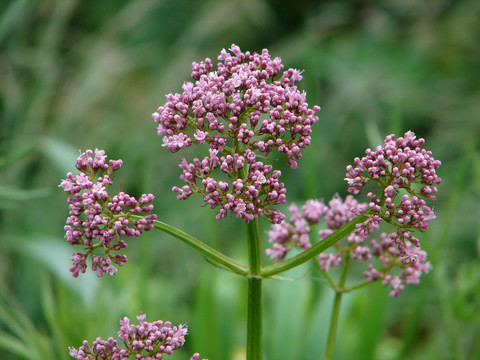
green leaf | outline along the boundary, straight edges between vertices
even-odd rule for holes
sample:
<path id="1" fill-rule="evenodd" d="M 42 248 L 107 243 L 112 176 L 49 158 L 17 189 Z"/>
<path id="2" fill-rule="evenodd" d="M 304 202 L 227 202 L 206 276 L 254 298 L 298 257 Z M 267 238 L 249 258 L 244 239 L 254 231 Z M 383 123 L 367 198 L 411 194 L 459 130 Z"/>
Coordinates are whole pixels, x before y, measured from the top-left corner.
<path id="1" fill-rule="evenodd" d="M 0 43 L 7 34 L 11 32 L 13 27 L 20 23 L 22 23 L 26 16 L 26 14 L 29 9 L 29 1 L 25 0 L 21 0 L 19 1 L 13 1 L 7 9 L 3 11 L 2 17 L 0 19 Z"/>
<path id="2" fill-rule="evenodd" d="M 0 349 L 3 349 L 17 356 L 27 359 L 32 359 L 31 351 L 26 347 L 24 343 L 17 338 L 10 334 L 4 331 L 0 330 Z"/>
<path id="3" fill-rule="evenodd" d="M 0 157 L 0 169 L 20 161 L 28 156 L 35 151 L 36 147 L 33 145 L 29 147 L 20 151 L 9 153 L 8 155 Z"/>
<path id="4" fill-rule="evenodd" d="M 74 169 L 75 161 L 80 154 L 79 150 L 74 148 L 71 144 L 55 138 L 44 137 L 41 141 L 39 150 L 43 153 L 46 158 L 49 159 L 58 171 L 59 173 L 64 174 Z"/>

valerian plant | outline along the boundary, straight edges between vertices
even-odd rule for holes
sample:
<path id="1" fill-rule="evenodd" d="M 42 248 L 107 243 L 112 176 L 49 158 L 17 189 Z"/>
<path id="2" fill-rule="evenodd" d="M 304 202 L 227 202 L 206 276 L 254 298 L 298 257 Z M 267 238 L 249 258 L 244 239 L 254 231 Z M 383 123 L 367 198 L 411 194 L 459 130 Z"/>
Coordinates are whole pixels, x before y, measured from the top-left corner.
<path id="1" fill-rule="evenodd" d="M 425 232 L 435 215 L 427 201 L 434 201 L 440 179 L 436 174 L 440 161 L 433 159 L 431 152 L 423 149 L 424 141 L 408 131 L 402 137 L 386 136 L 384 146 L 366 150 L 366 157 L 354 159 L 355 166 L 346 167 L 346 179 L 350 195 L 343 199 L 338 195 L 328 202 L 321 199 L 308 200 L 301 208 L 292 203 L 289 219 L 274 206 L 286 203 L 286 187 L 280 180 L 281 171 L 274 167 L 273 152 L 283 153 L 291 168 L 295 170 L 303 148 L 310 144 L 312 127 L 318 120 L 319 106 L 308 107 L 305 94 L 294 84 L 302 79 L 302 72 L 294 69 L 285 70 L 279 57 L 272 59 L 267 49 L 259 53 L 242 52 L 238 46 L 232 45 L 230 51 L 222 50 L 215 65 L 210 59 L 192 65 L 192 80 L 183 84 L 183 93 L 165 95 L 167 101 L 152 116 L 166 149 L 175 152 L 194 145 L 204 149 L 204 155 L 191 159 L 182 158 L 180 164 L 182 185 L 172 187 L 178 198 L 183 201 L 199 193 L 207 206 L 217 211 L 216 218 L 223 219 L 230 215 L 238 217 L 246 224 L 248 264 L 244 265 L 185 232 L 160 221 L 152 214 L 154 195 L 145 193 L 137 199 L 123 192 L 113 195 L 107 191 L 112 182 L 111 174 L 122 166 L 122 161 L 107 160 L 104 150 L 88 150 L 76 160 L 77 175 L 69 173 L 60 185 L 70 196 L 68 200 L 70 213 L 65 226 L 67 240 L 73 245 L 83 246 L 83 252 L 74 253 L 70 270 L 75 278 L 86 271 L 88 264 L 100 277 L 105 273 L 113 276 L 127 260 L 126 255 L 118 253 L 127 246 L 126 237 L 139 236 L 145 231 L 158 229 L 182 241 L 205 255 L 213 262 L 248 280 L 247 344 L 247 360 L 263 359 L 262 305 L 262 282 L 313 259 L 335 293 L 325 357 L 331 360 L 342 295 L 376 281 L 390 287 L 390 296 L 398 297 L 406 285 L 419 283 L 421 275 L 432 270 L 415 232 Z M 187 325 L 171 326 L 170 322 L 146 322 L 145 314 L 137 317 L 140 325 L 131 325 L 128 318 L 122 320 L 118 336 L 125 346 L 121 348 L 114 339 L 104 340 L 97 338 L 91 347 L 86 340 L 79 349 L 70 348 L 70 356 L 79 359 L 161 359 L 184 345 Z M 261 216 L 273 224 L 267 234 L 272 246 L 265 252 L 275 263 L 262 267 L 258 220 Z M 353 261 L 364 262 L 364 281 L 346 284 L 350 266 Z M 377 185 L 367 194 L 368 202 L 359 202 L 353 196 L 361 193 L 368 181 Z M 341 267 L 339 279 L 335 279 L 330 270 L 335 267 Z M 383 222 L 391 230 L 375 235 Z M 299 249 L 296 256 L 289 256 L 289 250 Z M 313 232 L 312 227 L 322 225 L 321 230 Z M 199 354 L 194 354 L 191 359 L 199 359 Z"/>

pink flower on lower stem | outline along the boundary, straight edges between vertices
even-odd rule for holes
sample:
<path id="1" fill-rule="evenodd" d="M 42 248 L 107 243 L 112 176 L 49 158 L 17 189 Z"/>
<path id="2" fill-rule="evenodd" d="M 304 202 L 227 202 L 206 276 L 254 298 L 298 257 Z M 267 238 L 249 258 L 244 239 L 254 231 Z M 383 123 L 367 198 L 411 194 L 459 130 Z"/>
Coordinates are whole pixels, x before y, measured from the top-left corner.
<path id="1" fill-rule="evenodd" d="M 400 248 L 391 234 L 380 233 L 380 241 L 374 240 L 367 241 L 379 227 L 373 222 L 369 227 L 363 227 L 361 232 L 355 230 L 333 246 L 332 251 L 319 254 L 316 259 L 321 270 L 326 272 L 341 264 L 346 255 L 357 261 L 363 261 L 367 263 L 367 269 L 363 274 L 369 282 L 381 280 L 383 285 L 392 287 L 390 295 L 396 297 L 403 291 L 405 284 L 419 285 L 421 275 L 429 272 L 433 268 L 426 260 L 426 252 L 409 241 L 404 239 Z M 292 204 L 290 208 L 291 217 L 286 221 L 273 225 L 267 233 L 273 246 L 265 251 L 268 257 L 276 261 L 284 259 L 290 250 L 296 248 L 304 251 L 311 247 L 309 239 L 312 225 L 319 224 L 324 220 L 327 228 L 319 231 L 318 236 L 321 241 L 338 229 L 367 209 L 368 205 L 364 203 L 359 203 L 350 195 L 344 200 L 340 198 L 337 193 L 328 204 L 324 204 L 322 200 L 309 200 L 302 208 L 302 213 L 300 213 L 297 206 Z"/>
<path id="2" fill-rule="evenodd" d="M 130 323 L 130 319 L 127 317 L 119 321 L 121 326 L 119 331 L 118 336 L 123 343 L 125 348 L 120 347 L 115 339 L 111 337 L 106 340 L 98 338 L 93 342 L 92 346 L 86 341 L 77 349 L 73 347 L 69 347 L 70 355 L 78 360 L 95 360 L 100 359 L 121 360 L 133 357 L 137 360 L 150 360 L 155 359 L 159 360 L 164 359 L 163 354 L 170 355 L 176 350 L 184 346 L 188 328 L 187 324 L 181 324 L 177 326 L 172 326 L 171 322 L 159 320 L 151 323 L 147 322 L 145 314 L 140 314 L 137 318 L 139 325 L 134 325 Z M 200 360 L 199 354 L 195 353 L 189 360 Z"/>

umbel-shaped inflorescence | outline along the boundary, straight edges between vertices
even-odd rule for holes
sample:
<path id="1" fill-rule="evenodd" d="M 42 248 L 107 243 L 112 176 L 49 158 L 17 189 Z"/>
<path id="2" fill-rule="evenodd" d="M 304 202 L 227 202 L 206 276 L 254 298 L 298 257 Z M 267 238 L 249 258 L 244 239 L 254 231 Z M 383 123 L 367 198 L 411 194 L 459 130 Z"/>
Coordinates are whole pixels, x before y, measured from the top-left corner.
<path id="1" fill-rule="evenodd" d="M 69 268 L 75 277 L 86 271 L 88 257 L 91 257 L 92 269 L 101 277 L 105 272 L 112 276 L 118 271 L 114 264 L 121 266 L 128 260 L 125 254 L 113 254 L 128 245 L 121 237 L 139 236 L 143 232 L 153 228 L 153 222 L 158 216 L 154 214 L 146 215 L 141 219 L 133 221 L 130 217 L 134 214 L 138 215 L 149 214 L 153 209 L 152 201 L 155 197 L 151 194 L 143 194 L 138 200 L 128 194 L 121 192 L 111 197 L 106 189 L 113 183 L 110 175 L 122 166 L 122 160 L 110 160 L 107 164 L 105 151 L 96 149 L 95 152 L 88 150 L 76 159 L 76 168 L 81 172 L 74 176 L 70 171 L 59 186 L 72 196 L 68 198 L 69 212 L 65 227 L 66 233 L 65 237 L 71 245 L 85 245 L 85 252 L 77 252 L 72 256 L 73 265 Z"/>
<path id="2" fill-rule="evenodd" d="M 376 194 L 370 191 L 367 195 L 369 202 L 368 206 L 370 211 L 364 213 L 370 218 L 364 223 L 358 225 L 358 232 L 368 231 L 368 227 L 378 225 L 382 220 L 395 226 L 396 230 L 389 235 L 390 239 L 395 243 L 402 257 L 413 253 L 408 243 L 416 247 L 420 246 L 418 239 L 411 232 L 416 230 L 424 232 L 435 215 L 424 199 L 434 201 L 437 190 L 436 185 L 442 181 L 435 172 L 442 163 L 433 158 L 431 151 L 423 150 L 424 138 L 417 139 L 414 133 L 409 131 L 397 139 L 392 135 L 387 136 L 383 146 L 378 146 L 375 150 L 367 149 L 365 158 L 354 158 L 356 167 L 349 165 L 347 169 L 346 180 L 349 186 L 348 191 L 353 194 L 359 194 L 367 183 L 372 181 L 379 185 L 380 191 Z"/>
<path id="3" fill-rule="evenodd" d="M 163 137 L 164 147 L 173 152 L 195 144 L 205 144 L 209 149 L 209 155 L 201 159 L 196 157 L 191 164 L 185 158 L 180 165 L 183 171 L 181 178 L 186 184 L 182 187 L 174 187 L 173 191 L 178 193 L 178 199 L 186 199 L 196 192 L 202 194 L 205 202 L 211 209 L 220 207 L 216 218 L 225 218 L 229 211 L 247 223 L 263 214 L 273 223 L 279 223 L 284 219 L 284 215 L 270 206 L 285 203 L 285 186 L 278 180 L 281 172 L 263 162 L 274 149 L 286 155 L 290 166 L 294 169 L 301 154 L 301 149 L 309 145 L 312 125 L 319 120 L 315 115 L 320 109 L 317 105 L 310 109 L 307 104 L 305 92 L 300 92 L 294 82 L 302 80 L 301 71 L 292 69 L 282 72 L 283 66 L 279 57 L 272 59 L 267 49 L 259 53 L 242 52 L 238 46 L 232 45 L 229 52 L 222 50 L 215 66 L 209 58 L 199 63 L 193 63 L 191 76 L 195 82 L 184 82 L 182 94 L 168 94 L 166 104 L 160 107 L 152 116 L 157 125 L 156 130 Z M 214 174 L 220 172 L 222 179 Z"/>
<path id="4" fill-rule="evenodd" d="M 140 314 L 137 318 L 139 325 L 130 324 L 130 319 L 127 317 L 120 321 L 121 326 L 118 335 L 124 344 L 125 348 L 120 347 L 115 339 L 111 337 L 106 340 L 97 338 L 90 347 L 88 341 L 84 341 L 82 346 L 78 349 L 71 347 L 69 348 L 71 356 L 79 360 L 95 360 L 99 359 L 122 360 L 132 358 L 139 360 L 162 360 L 164 355 L 171 355 L 176 350 L 184 346 L 185 341 L 185 337 L 188 333 L 188 327 L 185 323 L 174 327 L 169 321 L 164 322 L 160 320 L 151 323 L 147 322 L 145 314 Z M 195 353 L 189 360 L 199 360 L 199 354 Z"/>
<path id="5" fill-rule="evenodd" d="M 380 241 L 372 238 L 373 231 L 377 229 L 378 225 L 372 225 L 365 231 L 358 232 L 354 231 L 345 238 L 335 244 L 331 251 L 319 254 L 315 259 L 321 271 L 326 273 L 334 267 L 342 265 L 347 257 L 365 263 L 364 276 L 369 283 L 380 279 L 383 285 L 391 285 L 390 295 L 397 297 L 404 288 L 404 284 L 418 284 L 422 273 L 428 273 L 432 267 L 426 260 L 426 253 L 418 247 L 414 247 L 409 241 L 405 241 L 405 246 L 408 256 L 403 256 L 400 252 L 393 239 L 385 233 L 380 233 Z M 282 260 L 293 249 L 306 250 L 312 246 L 310 240 L 312 227 L 324 224 L 324 228 L 318 231 L 318 237 L 321 241 L 364 211 L 368 208 L 368 203 L 359 203 L 350 195 L 343 200 L 336 194 L 327 204 L 320 200 L 309 200 L 302 206 L 301 212 L 295 204 L 290 205 L 291 218 L 280 224 L 274 224 L 268 234 L 270 242 L 273 243 L 272 248 L 266 250 L 267 255 L 277 261 Z"/>

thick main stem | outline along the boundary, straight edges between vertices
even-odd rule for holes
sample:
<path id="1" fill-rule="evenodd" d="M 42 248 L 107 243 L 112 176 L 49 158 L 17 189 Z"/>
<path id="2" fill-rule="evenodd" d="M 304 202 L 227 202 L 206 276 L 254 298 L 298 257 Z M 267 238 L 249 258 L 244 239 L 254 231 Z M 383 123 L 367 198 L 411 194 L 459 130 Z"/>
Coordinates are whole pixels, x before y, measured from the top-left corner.
<path id="1" fill-rule="evenodd" d="M 248 278 L 248 306 L 247 329 L 247 360 L 261 360 L 263 351 L 263 318 L 262 320 L 263 313 L 262 309 L 263 305 L 262 300 L 262 278 L 252 278 Z"/>
<path id="2" fill-rule="evenodd" d="M 249 259 L 248 292 L 247 341 L 247 360 L 261 360 L 263 351 L 263 313 L 262 290 L 261 265 L 261 249 L 260 245 L 258 221 L 255 219 L 247 224 L 248 255 Z"/>

